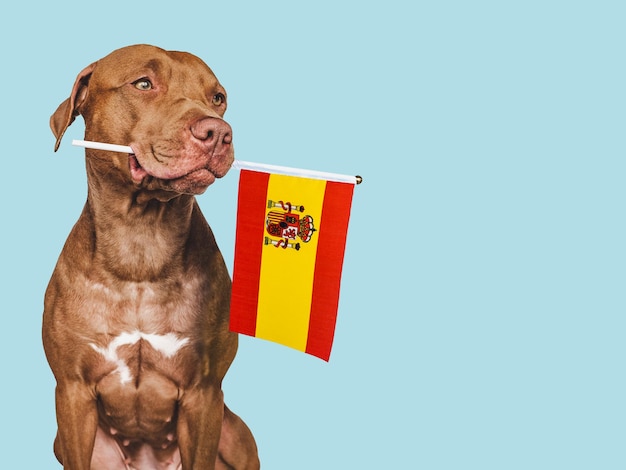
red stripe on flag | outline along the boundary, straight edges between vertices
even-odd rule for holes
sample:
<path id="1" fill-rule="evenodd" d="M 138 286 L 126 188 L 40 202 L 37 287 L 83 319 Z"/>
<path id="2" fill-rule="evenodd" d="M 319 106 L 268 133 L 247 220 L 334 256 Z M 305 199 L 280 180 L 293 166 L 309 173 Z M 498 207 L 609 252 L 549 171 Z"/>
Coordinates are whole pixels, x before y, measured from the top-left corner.
<path id="1" fill-rule="evenodd" d="M 330 356 L 334 336 L 339 297 L 341 276 L 354 184 L 328 181 L 326 187 L 321 218 L 317 251 L 315 265 L 315 273 L 313 282 L 312 299 L 308 336 L 306 349 L 307 353 L 328 361 Z"/>
<path id="2" fill-rule="evenodd" d="M 255 337 L 261 260 L 263 246 L 264 224 L 258 222 L 264 220 L 267 200 L 267 188 L 270 175 L 266 173 L 244 170 L 240 170 L 236 235 L 233 274 L 234 281 L 231 300 L 230 315 L 230 330 Z"/>

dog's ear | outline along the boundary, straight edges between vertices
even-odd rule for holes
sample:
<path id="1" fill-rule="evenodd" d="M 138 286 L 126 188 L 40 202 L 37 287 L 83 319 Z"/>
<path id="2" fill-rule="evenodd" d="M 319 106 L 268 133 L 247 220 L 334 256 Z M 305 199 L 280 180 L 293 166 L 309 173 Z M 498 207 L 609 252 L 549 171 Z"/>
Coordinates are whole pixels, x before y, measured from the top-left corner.
<path id="1" fill-rule="evenodd" d="M 79 73 L 75 81 L 70 97 L 61 103 L 50 119 L 50 126 L 56 140 L 54 149 L 55 153 L 58 149 L 62 138 L 66 130 L 80 113 L 80 107 L 87 96 L 89 80 L 96 64 L 94 63 L 88 66 Z"/>

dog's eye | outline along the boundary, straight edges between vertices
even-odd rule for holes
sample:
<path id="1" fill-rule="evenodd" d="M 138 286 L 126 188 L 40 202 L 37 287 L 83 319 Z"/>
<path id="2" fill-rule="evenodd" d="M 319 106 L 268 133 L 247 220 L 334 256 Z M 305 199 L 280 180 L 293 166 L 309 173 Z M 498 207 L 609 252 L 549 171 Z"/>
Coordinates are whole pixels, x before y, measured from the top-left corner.
<path id="1" fill-rule="evenodd" d="M 151 81 L 149 79 L 143 78 L 133 82 L 133 85 L 138 89 L 144 91 L 151 90 L 153 86 Z"/>
<path id="2" fill-rule="evenodd" d="M 224 94 L 220 93 L 218 93 L 214 95 L 212 99 L 212 104 L 216 106 L 220 106 L 225 103 L 225 98 Z"/>

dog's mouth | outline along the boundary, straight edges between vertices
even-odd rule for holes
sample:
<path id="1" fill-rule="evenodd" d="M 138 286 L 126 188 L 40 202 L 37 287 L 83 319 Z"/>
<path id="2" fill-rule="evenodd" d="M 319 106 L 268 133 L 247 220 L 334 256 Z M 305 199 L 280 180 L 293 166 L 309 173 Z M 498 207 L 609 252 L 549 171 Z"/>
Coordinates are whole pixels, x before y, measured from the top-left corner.
<path id="1" fill-rule="evenodd" d="M 149 176 L 147 171 L 140 165 L 137 159 L 135 154 L 129 154 L 130 173 L 133 181 L 138 184 L 141 184 L 146 177 Z"/>
<path id="2" fill-rule="evenodd" d="M 224 175 L 215 173 L 207 167 L 196 168 L 181 175 L 175 175 L 162 177 L 151 173 L 142 166 L 137 158 L 136 154 L 129 154 L 129 164 L 131 179 L 136 185 L 150 189 L 156 189 L 173 191 L 183 194 L 190 194 L 195 195 L 202 194 L 215 180 Z"/>

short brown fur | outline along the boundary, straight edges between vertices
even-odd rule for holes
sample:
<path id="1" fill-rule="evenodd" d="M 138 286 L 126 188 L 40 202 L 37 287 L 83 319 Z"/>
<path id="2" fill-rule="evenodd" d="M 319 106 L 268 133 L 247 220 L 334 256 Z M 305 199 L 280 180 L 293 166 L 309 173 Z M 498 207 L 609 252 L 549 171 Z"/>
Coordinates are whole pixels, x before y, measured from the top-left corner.
<path id="1" fill-rule="evenodd" d="M 98 150 L 86 150 L 88 189 L 87 202 L 63 249 L 46 292 L 42 335 L 47 358 L 57 381 L 56 400 L 58 430 L 54 452 L 66 470 L 259 469 L 256 444 L 248 427 L 224 405 L 221 383 L 237 351 L 237 336 L 229 330 L 230 278 L 210 228 L 204 218 L 194 197 L 227 172 L 234 158 L 231 127 L 222 119 L 226 108 L 226 93 L 210 69 L 199 58 L 187 53 L 166 51 L 152 46 L 140 45 L 120 49 L 85 68 L 77 77 L 70 97 L 51 116 L 51 128 L 56 138 L 56 150 L 66 129 L 79 114 L 85 119 L 85 139 L 132 146 L 132 155 Z"/>

